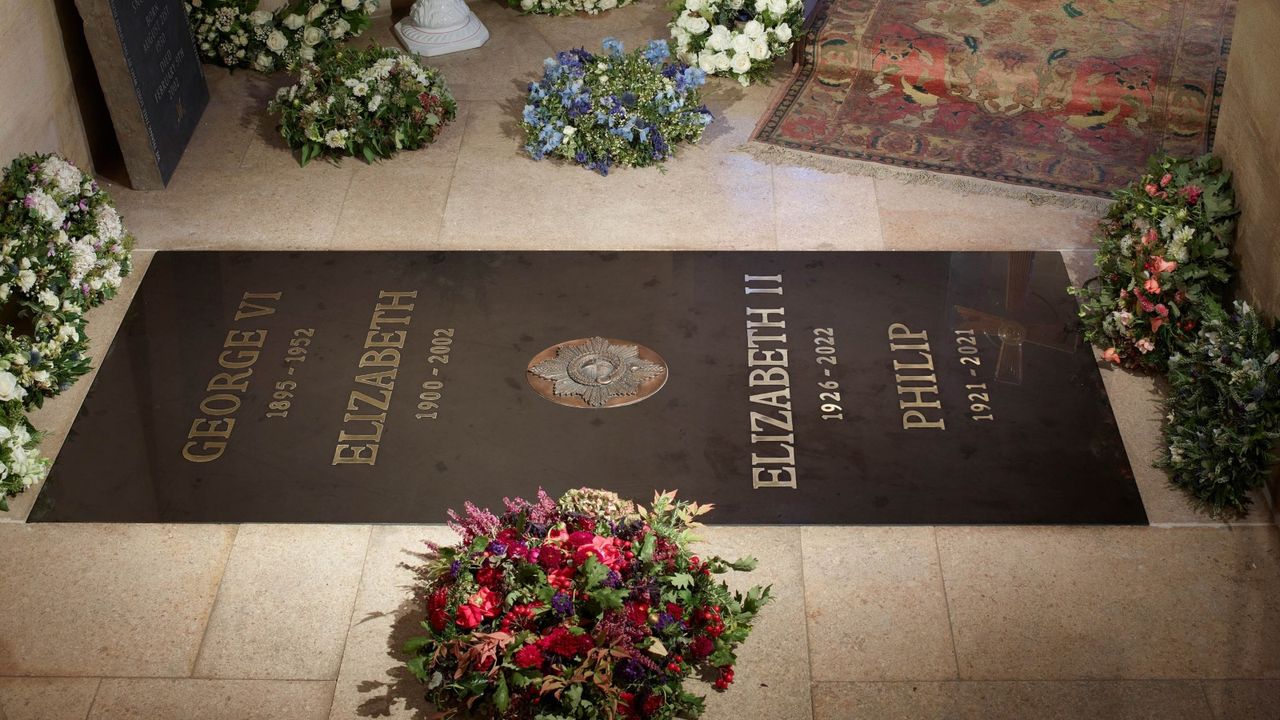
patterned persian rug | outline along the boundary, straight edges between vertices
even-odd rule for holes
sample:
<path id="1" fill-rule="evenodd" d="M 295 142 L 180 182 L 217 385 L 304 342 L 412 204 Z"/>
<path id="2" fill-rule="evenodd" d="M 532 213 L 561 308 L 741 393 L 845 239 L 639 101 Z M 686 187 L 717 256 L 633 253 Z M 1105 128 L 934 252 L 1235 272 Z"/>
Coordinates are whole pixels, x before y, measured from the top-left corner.
<path id="1" fill-rule="evenodd" d="M 779 92 L 753 139 L 780 148 L 1074 193 L 1105 195 L 1140 174 L 1149 156 L 1161 151 L 1180 156 L 1200 155 L 1210 148 L 1225 71 L 1235 0 L 821 0 L 811 23 L 814 35 L 796 77 Z M 829 167 L 848 163 L 816 161 L 809 155 L 809 163 Z"/>

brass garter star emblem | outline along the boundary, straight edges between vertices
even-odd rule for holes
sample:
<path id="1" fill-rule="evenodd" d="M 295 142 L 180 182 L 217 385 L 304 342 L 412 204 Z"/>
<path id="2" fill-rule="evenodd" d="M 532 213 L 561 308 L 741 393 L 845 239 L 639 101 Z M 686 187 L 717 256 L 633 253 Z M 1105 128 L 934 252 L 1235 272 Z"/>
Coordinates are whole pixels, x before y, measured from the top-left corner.
<path id="1" fill-rule="evenodd" d="M 657 392 L 666 381 L 666 365 L 656 353 L 639 345 L 598 337 L 565 342 L 549 348 L 533 358 L 528 368 L 530 384 L 542 395 L 559 404 L 581 407 L 601 408 L 622 406 L 638 402 Z"/>

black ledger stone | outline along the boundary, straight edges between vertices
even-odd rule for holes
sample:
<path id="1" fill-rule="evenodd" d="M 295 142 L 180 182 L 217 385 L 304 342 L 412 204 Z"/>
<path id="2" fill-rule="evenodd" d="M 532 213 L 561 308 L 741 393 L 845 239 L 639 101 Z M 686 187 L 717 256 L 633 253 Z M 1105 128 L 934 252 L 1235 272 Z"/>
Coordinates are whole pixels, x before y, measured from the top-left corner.
<path id="1" fill-rule="evenodd" d="M 1145 523 L 1146 518 L 1093 354 L 1074 339 L 1075 307 L 1059 255 L 990 253 L 572 253 L 568 252 L 314 253 L 161 252 L 156 255 L 61 452 L 31 519 L 47 521 L 281 522 L 439 522 L 467 499 L 496 508 L 504 497 L 596 485 L 642 501 L 661 488 L 716 506 L 711 522 L 836 524 Z M 601 409 L 568 408 L 539 397 L 525 377 L 530 358 L 559 342 L 594 336 L 625 339 L 655 350 L 668 364 L 665 387 L 634 406 Z"/>

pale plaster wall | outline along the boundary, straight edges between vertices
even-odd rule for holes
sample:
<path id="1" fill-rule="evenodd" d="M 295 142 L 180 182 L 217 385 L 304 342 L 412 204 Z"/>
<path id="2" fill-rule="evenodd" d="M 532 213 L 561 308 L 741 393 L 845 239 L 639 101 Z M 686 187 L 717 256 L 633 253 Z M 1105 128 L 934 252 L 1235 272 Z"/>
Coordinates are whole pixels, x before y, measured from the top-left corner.
<path id="1" fill-rule="evenodd" d="M 1239 294 L 1274 318 L 1280 317 L 1280 41 L 1280 3 L 1275 0 L 1240 0 L 1220 117 L 1214 149 L 1232 171 L 1241 213 L 1236 244 L 1236 259 L 1239 269 Z M 1273 475 L 1271 486 L 1273 498 L 1280 499 L 1280 476 Z"/>
<path id="2" fill-rule="evenodd" d="M 0 0 L 0 163 L 6 164 L 19 153 L 57 151 L 87 170 L 92 170 L 89 147 L 56 8 L 53 0 Z"/>

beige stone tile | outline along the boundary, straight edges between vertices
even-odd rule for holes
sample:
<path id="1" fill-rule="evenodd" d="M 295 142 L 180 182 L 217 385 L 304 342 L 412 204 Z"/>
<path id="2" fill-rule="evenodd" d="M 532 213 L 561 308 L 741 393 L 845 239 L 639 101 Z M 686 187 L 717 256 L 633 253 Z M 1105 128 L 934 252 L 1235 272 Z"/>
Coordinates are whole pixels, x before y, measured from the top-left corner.
<path id="1" fill-rule="evenodd" d="M 888 249 L 903 250 L 1067 250 L 1093 247 L 1092 233 L 1101 214 L 1091 210 L 1032 205 L 1022 200 L 979 194 L 967 194 L 941 186 L 910 184 L 884 178 L 876 180 L 885 245 Z"/>
<path id="2" fill-rule="evenodd" d="M 149 193 L 131 191 L 109 183 L 109 191 L 115 197 L 140 248 L 161 249 L 221 249 L 266 250 L 331 249 L 336 220 L 357 166 L 351 161 L 337 167 L 319 160 L 302 169 L 286 157 L 267 168 L 251 171 L 238 169 L 195 172 L 174 178 L 167 190 Z"/>
<path id="3" fill-rule="evenodd" d="M 608 36 L 622 40 L 627 51 L 638 49 L 652 39 L 669 39 L 667 24 L 673 15 L 665 3 L 648 0 L 637 0 L 629 5 L 593 15 L 581 13 L 565 17 L 532 15 L 524 17 L 525 24 L 540 33 L 554 50 L 558 51 L 581 47 L 593 52 L 601 51 L 601 41 Z"/>
<path id="4" fill-rule="evenodd" d="M 443 222 L 440 245 L 453 249 L 771 249 L 775 246 L 772 209 L 771 168 L 744 154 L 716 153 L 699 146 L 689 146 L 667 164 L 665 174 L 656 168 L 620 169 L 604 177 L 577 166 L 550 160 L 535 162 L 523 154 L 516 112 L 497 103 L 473 106 Z"/>
<path id="5" fill-rule="evenodd" d="M 1280 678 L 1280 589 L 1280 539 L 1275 528 L 1195 529 L 1077 528 L 943 528 L 937 533 L 961 674 L 964 679 L 1041 679 Z"/>
<path id="6" fill-rule="evenodd" d="M 273 679 L 336 679 L 371 529 L 367 526 L 280 525 L 244 525 L 239 530 L 193 674 L 198 677 Z"/>
<path id="7" fill-rule="evenodd" d="M 186 679 L 103 679 L 89 720 L 323 720 L 328 717 L 328 704 L 334 688 L 333 682 L 313 681 L 219 680 Z"/>
<path id="8" fill-rule="evenodd" d="M 864 718 L 879 720 L 1103 720 L 1209 720 L 1210 716 L 1199 682 L 1151 681 L 1089 682 L 963 682 L 819 683 L 814 690 L 814 720 L 849 720 Z"/>
<path id="9" fill-rule="evenodd" d="M 7 720 L 81 720 L 87 717 L 99 685 L 98 678 L 33 678 L 0 678 L 0 718 Z"/>
<path id="10" fill-rule="evenodd" d="M 778 241 L 780 250 L 881 250 L 883 246 L 875 184 L 872 178 L 826 173 L 806 168 L 778 166 L 773 171 Z"/>
<path id="11" fill-rule="evenodd" d="M 802 532 L 804 555 L 804 579 L 813 681 L 838 681 L 919 679 L 924 680 L 956 679 L 957 669 L 933 528 L 920 527 L 804 527 Z"/>
<path id="12" fill-rule="evenodd" d="M 30 525 L 0 524 L 0 593 L 6 611 L 0 615 L 0 675 L 119 676 L 150 675 L 178 676 L 190 673 L 235 533 L 234 527 L 213 525 Z"/>
<path id="13" fill-rule="evenodd" d="M 472 2 L 471 8 L 488 29 L 491 38 L 480 48 L 426 59 L 426 63 L 441 70 L 451 91 L 460 102 L 475 102 L 483 100 L 507 100 L 523 95 L 529 82 L 541 77 L 543 60 L 557 51 L 539 33 L 531 28 L 517 10 L 507 7 L 505 2 Z"/>
<path id="14" fill-rule="evenodd" d="M 425 691 L 404 665 L 407 658 L 402 651 L 405 641 L 420 634 L 425 614 L 414 600 L 415 574 L 412 568 L 421 564 L 426 541 L 430 540 L 444 544 L 456 542 L 456 535 L 443 525 L 426 526 L 378 526 L 373 528 L 363 574 L 351 621 L 331 711 L 333 720 L 362 717 L 414 718 L 426 712 Z"/>
<path id="15" fill-rule="evenodd" d="M 755 585 L 772 586 L 774 600 L 763 609 L 749 638 L 739 651 L 734 683 L 723 694 L 706 687 L 693 690 L 701 694 L 707 691 L 707 718 L 753 717 L 787 720 L 811 717 L 809 651 L 808 641 L 803 629 L 805 621 L 804 575 L 801 565 L 801 533 L 798 527 L 712 526 L 698 530 L 705 541 L 695 548 L 701 554 L 716 554 L 730 561 L 749 556 L 759 560 L 757 569 L 748 573 L 731 572 L 724 577 L 732 589 L 743 592 Z"/>
<path id="16" fill-rule="evenodd" d="M 135 251 L 132 255 L 134 270 L 124 281 L 116 298 L 87 313 L 86 332 L 88 336 L 92 369 L 68 389 L 54 398 L 46 400 L 43 406 L 30 412 L 28 418 L 44 436 L 40 444 L 40 451 L 46 458 L 55 459 L 88 392 L 96 375 L 96 371 L 105 356 L 150 263 L 153 253 L 149 251 Z M 25 522 L 43 484 L 33 487 L 9 501 L 10 509 L 9 513 L 0 513 L 0 522 Z"/>
<path id="17" fill-rule="evenodd" d="M 1206 698 L 1215 720 L 1233 720 L 1249 718 L 1265 719 L 1280 718 L 1280 681 L 1272 680 L 1235 680 L 1233 681 L 1207 681 L 1203 683 Z"/>

